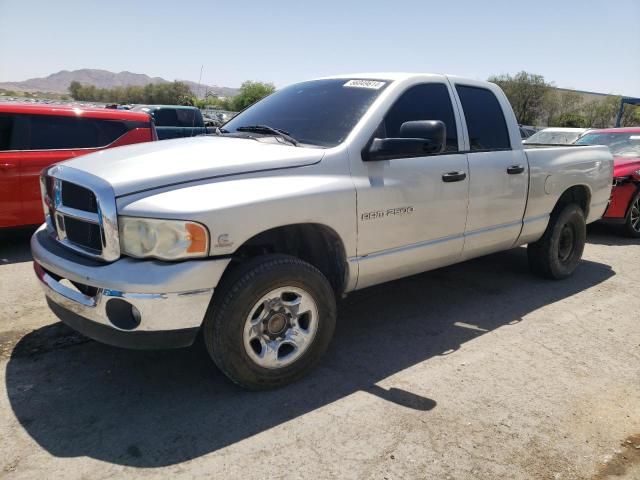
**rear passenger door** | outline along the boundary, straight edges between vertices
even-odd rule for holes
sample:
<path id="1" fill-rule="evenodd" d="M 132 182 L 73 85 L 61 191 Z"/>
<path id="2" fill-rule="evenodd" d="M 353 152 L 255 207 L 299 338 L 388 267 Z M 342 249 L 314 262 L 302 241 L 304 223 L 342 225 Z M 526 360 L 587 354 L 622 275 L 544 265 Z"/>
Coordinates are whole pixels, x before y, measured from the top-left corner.
<path id="1" fill-rule="evenodd" d="M 455 89 L 461 106 L 468 139 L 468 157 L 470 177 L 469 188 L 469 203 L 464 246 L 463 258 L 469 258 L 509 248 L 515 243 L 521 231 L 528 189 L 529 166 L 521 145 L 513 146 L 503 109 L 496 95 L 489 89 L 472 85 L 456 84 Z"/>

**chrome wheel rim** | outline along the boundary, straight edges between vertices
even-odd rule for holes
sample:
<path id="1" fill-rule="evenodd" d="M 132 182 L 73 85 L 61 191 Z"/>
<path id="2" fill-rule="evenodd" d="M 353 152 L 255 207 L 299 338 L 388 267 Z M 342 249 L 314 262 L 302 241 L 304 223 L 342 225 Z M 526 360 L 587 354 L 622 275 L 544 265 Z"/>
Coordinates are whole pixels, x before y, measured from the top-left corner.
<path id="1" fill-rule="evenodd" d="M 266 294 L 255 303 L 245 321 L 243 336 L 245 351 L 254 362 L 261 367 L 269 369 L 281 368 L 291 364 L 300 358 L 308 349 L 312 343 L 318 328 L 318 308 L 312 296 L 306 290 L 296 287 L 288 286 L 275 289 Z"/>
<path id="2" fill-rule="evenodd" d="M 630 224 L 632 229 L 636 232 L 640 233 L 640 196 L 638 196 L 633 203 L 631 207 L 630 214 Z"/>

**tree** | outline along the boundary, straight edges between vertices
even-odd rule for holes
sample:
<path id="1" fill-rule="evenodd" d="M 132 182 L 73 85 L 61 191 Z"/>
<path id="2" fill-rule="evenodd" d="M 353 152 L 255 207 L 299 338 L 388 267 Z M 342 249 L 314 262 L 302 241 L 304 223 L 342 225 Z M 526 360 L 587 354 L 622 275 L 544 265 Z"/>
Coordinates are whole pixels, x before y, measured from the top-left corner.
<path id="1" fill-rule="evenodd" d="M 624 107 L 623 113 L 621 121 L 621 126 L 629 127 L 632 126 L 640 126 L 640 106 L 636 106 L 628 104 L 627 103 Z"/>
<path id="2" fill-rule="evenodd" d="M 244 109 L 261 99 L 269 95 L 275 91 L 275 86 L 270 83 L 246 81 L 241 85 L 240 92 L 236 96 L 231 99 L 229 104 L 230 110 L 239 111 Z"/>
<path id="3" fill-rule="evenodd" d="M 553 88 L 549 88 L 544 97 L 543 119 L 547 126 L 553 126 L 560 127 L 564 126 L 568 127 L 567 123 L 581 123 L 585 119 L 581 117 L 580 110 L 583 102 L 582 97 L 579 93 L 571 91 L 563 91 Z"/>
<path id="4" fill-rule="evenodd" d="M 545 101 L 545 95 L 549 89 L 549 85 L 545 81 L 543 76 L 522 71 L 513 76 L 509 74 L 489 77 L 488 81 L 495 83 L 501 87 L 509 100 L 512 106 L 517 119 L 520 124 L 534 125 L 543 116 Z"/>
<path id="5" fill-rule="evenodd" d="M 589 125 L 588 124 L 587 119 L 582 115 L 577 113 L 566 113 L 553 118 L 555 119 L 551 126 L 558 127 L 585 128 Z"/>
<path id="6" fill-rule="evenodd" d="M 606 128 L 614 125 L 616 116 L 620 105 L 621 97 L 617 96 L 608 96 L 601 100 L 594 100 L 584 105 L 583 109 L 583 113 L 587 121 L 587 127 L 594 128 Z"/>
<path id="7" fill-rule="evenodd" d="M 177 82 L 158 84 L 148 84 L 143 87 L 137 86 L 115 87 L 111 89 L 98 88 L 93 85 L 83 85 L 76 81 L 72 81 L 69 87 L 70 94 L 73 99 L 83 101 L 90 101 L 126 103 L 170 104 L 189 105 L 193 104 L 193 94 L 188 86 L 182 82 Z"/>

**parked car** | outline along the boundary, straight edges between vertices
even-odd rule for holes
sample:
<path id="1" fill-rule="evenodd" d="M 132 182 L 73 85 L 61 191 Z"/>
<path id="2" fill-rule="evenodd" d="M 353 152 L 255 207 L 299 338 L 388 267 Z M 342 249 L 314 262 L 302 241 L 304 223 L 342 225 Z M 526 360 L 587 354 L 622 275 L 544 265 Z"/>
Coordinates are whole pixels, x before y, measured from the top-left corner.
<path id="1" fill-rule="evenodd" d="M 186 137 L 190 137 L 207 133 L 203 117 L 199 109 L 195 107 L 185 106 L 163 105 L 139 105 L 132 108 L 131 110 L 150 114 L 154 119 L 159 141 L 160 140 Z"/>
<path id="2" fill-rule="evenodd" d="M 523 125 L 519 125 L 520 135 L 521 135 L 521 139 L 524 140 L 535 134 L 537 130 L 535 127 Z"/>
<path id="3" fill-rule="evenodd" d="M 155 140 L 155 132 L 151 118 L 147 114 L 105 109 L 84 109 L 65 106 L 39 105 L 27 105 L 15 103 L 0 104 L 0 227 L 14 227 L 24 225 L 41 224 L 44 220 L 41 198 L 39 175 L 44 168 L 58 162 L 112 147 Z"/>
<path id="4" fill-rule="evenodd" d="M 608 222 L 622 224 L 627 234 L 635 238 L 640 238 L 640 127 L 593 130 L 574 142 L 579 145 L 607 145 L 614 156 L 614 184 L 609 205 L 604 215 L 604 220 Z"/>
<path id="5" fill-rule="evenodd" d="M 586 224 L 601 219 L 610 195 L 614 160 L 606 147 L 555 147 L 524 149 L 514 114 L 504 93 L 495 84 L 444 75 L 380 74 L 373 76 L 329 77 L 283 88 L 235 116 L 216 135 L 130 147 L 79 158 L 43 172 L 48 221 L 32 238 L 31 245 L 36 273 L 54 313 L 71 327 L 97 340 L 129 348 L 190 346 L 200 330 L 212 359 L 227 376 L 243 387 L 258 389 L 286 384 L 305 374 L 327 349 L 336 323 L 336 298 L 359 289 L 528 243 L 530 269 L 546 278 L 561 279 L 572 275 L 584 251 Z M 68 216 L 67 192 L 82 192 L 73 204 L 78 216 Z M 73 281 L 74 290 L 62 283 L 61 279 Z M 62 194 L 61 204 L 51 200 Z"/>
<path id="6" fill-rule="evenodd" d="M 551 127 L 540 130 L 522 142 L 525 144 L 559 145 L 566 145 L 574 143 L 581 135 L 588 131 L 588 129 L 582 128 L 571 128 Z"/>

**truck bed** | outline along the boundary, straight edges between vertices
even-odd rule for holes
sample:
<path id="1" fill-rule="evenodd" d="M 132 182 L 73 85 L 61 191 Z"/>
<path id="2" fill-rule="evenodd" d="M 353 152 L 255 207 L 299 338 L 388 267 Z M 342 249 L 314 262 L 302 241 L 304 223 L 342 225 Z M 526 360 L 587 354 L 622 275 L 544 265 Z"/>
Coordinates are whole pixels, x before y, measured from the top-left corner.
<path id="1" fill-rule="evenodd" d="M 530 168 L 529 197 L 524 219 L 525 223 L 542 216 L 547 216 L 552 211 L 559 194 L 563 192 L 572 186 L 579 185 L 586 187 L 589 193 L 589 206 L 587 214 L 587 223 L 595 221 L 601 217 L 605 210 L 609 199 L 612 186 L 613 162 L 608 147 L 604 146 L 546 145 L 525 145 L 524 151 Z"/>

